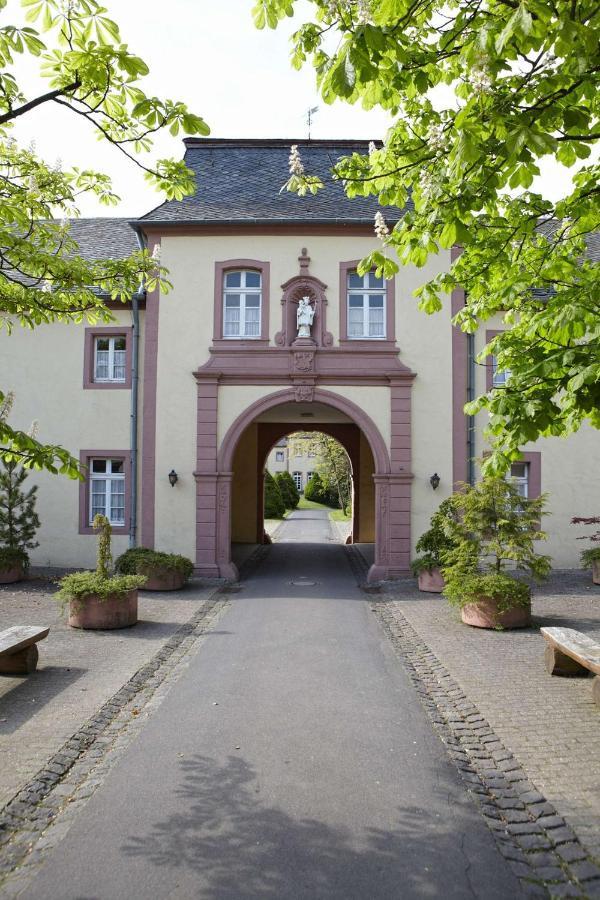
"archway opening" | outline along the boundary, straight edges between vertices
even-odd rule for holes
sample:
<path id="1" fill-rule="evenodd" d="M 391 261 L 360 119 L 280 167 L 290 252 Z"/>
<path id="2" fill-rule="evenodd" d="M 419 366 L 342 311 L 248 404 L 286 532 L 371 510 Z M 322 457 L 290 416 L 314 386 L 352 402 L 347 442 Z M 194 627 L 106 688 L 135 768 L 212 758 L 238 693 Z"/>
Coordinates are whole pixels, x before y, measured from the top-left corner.
<path id="1" fill-rule="evenodd" d="M 364 431 L 348 412 L 323 402 L 297 402 L 293 400 L 275 405 L 261 412 L 241 430 L 232 456 L 231 473 L 231 549 L 233 561 L 240 563 L 257 544 L 268 542 L 275 523 L 268 523 L 265 535 L 264 494 L 264 473 L 270 457 L 276 474 L 277 453 L 284 457 L 278 461 L 297 481 L 304 494 L 307 472 L 317 471 L 317 451 L 312 458 L 306 453 L 302 461 L 296 464 L 295 445 L 289 455 L 291 435 L 306 435 L 306 443 L 315 442 L 315 435 L 322 434 L 338 443 L 347 455 L 352 476 L 351 489 L 351 515 L 341 528 L 334 524 L 331 532 L 349 543 L 356 543 L 370 565 L 374 562 L 376 537 L 376 483 L 377 463 L 369 440 Z"/>
<path id="2" fill-rule="evenodd" d="M 264 514 L 264 540 L 269 543 L 274 540 L 295 542 L 303 539 L 319 542 L 351 543 L 353 535 L 354 470 L 349 453 L 338 439 L 320 430 L 293 431 L 281 437 L 268 452 L 264 468 L 263 510 Z M 359 461 L 354 453 L 356 466 Z"/>

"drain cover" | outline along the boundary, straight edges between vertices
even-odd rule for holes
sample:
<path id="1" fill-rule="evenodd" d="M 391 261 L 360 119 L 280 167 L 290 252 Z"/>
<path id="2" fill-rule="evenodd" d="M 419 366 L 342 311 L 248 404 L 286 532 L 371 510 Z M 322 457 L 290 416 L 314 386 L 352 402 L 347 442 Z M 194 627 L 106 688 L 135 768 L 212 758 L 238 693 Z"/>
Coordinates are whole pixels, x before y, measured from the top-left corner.
<path id="1" fill-rule="evenodd" d="M 289 583 L 293 586 L 314 586 L 318 583 L 314 581 L 304 580 L 294 580 Z"/>

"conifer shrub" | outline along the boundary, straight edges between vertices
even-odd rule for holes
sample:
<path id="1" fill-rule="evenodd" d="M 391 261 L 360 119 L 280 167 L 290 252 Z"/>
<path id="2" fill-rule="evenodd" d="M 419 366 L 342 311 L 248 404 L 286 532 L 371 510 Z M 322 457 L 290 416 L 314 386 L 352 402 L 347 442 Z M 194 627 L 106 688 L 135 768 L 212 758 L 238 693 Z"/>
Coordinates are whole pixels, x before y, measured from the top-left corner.
<path id="1" fill-rule="evenodd" d="M 440 551 L 443 564 L 442 572 L 446 583 L 444 594 L 451 603 L 461 608 L 484 597 L 494 600 L 500 613 L 530 602 L 530 590 L 527 584 L 514 577 L 513 571 L 520 571 L 540 580 L 548 576 L 551 568 L 550 557 L 538 553 L 534 545 L 547 537 L 539 526 L 546 500 L 545 494 L 535 499 L 524 499 L 511 481 L 498 476 L 489 476 L 474 485 L 462 485 L 461 490 L 451 497 L 441 520 L 442 528 L 453 543 L 453 547 Z"/>
<path id="2" fill-rule="evenodd" d="M 410 563 L 413 574 L 417 577 L 421 572 L 430 571 L 441 568 L 443 564 L 442 554 L 454 548 L 456 542 L 446 531 L 444 527 L 447 518 L 452 515 L 452 497 L 441 502 L 438 508 L 431 518 L 429 529 L 421 535 L 416 544 L 416 550 L 420 555 Z"/>
<path id="3" fill-rule="evenodd" d="M 286 508 L 291 510 L 296 508 L 299 502 L 300 496 L 293 478 L 288 471 L 277 473 L 276 479 L 285 504 Z"/>
<path id="4" fill-rule="evenodd" d="M 25 483 L 29 473 L 16 461 L 3 461 L 0 467 L 0 570 L 7 570 L 20 563 L 25 570 L 29 563 L 28 551 L 38 546 L 35 536 L 40 526 L 40 521 L 35 509 L 37 490 L 35 485 L 26 490 Z"/>
<path id="5" fill-rule="evenodd" d="M 266 470 L 264 480 L 264 517 L 270 519 L 275 519 L 284 518 L 286 507 L 279 487 L 276 481 L 270 473 Z"/>
<path id="6" fill-rule="evenodd" d="M 324 498 L 326 494 L 323 482 L 318 472 L 314 472 L 307 484 L 305 488 L 304 495 L 305 499 L 315 502 L 322 503 L 326 502 Z"/>

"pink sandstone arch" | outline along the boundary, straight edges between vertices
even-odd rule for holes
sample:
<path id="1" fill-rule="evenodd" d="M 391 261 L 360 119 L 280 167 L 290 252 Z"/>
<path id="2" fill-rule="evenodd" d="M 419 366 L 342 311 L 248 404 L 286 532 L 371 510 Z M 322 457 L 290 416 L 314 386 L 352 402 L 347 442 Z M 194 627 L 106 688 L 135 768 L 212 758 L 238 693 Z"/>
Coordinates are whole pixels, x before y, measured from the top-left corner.
<path id="1" fill-rule="evenodd" d="M 316 388 L 314 392 L 314 401 L 334 408 L 348 416 L 363 432 L 369 443 L 374 457 L 376 475 L 384 475 L 390 472 L 390 461 L 387 448 L 379 430 L 368 414 L 350 400 L 331 392 Z M 228 430 L 219 449 L 217 463 L 218 471 L 231 472 L 234 454 L 239 440 L 246 428 L 259 416 L 273 407 L 295 401 L 295 393 L 292 387 L 269 395 L 254 402 L 238 417 Z"/>
<path id="2" fill-rule="evenodd" d="M 195 475 L 197 483 L 197 573 L 233 579 L 238 579 L 237 569 L 231 558 L 231 508 L 234 452 L 243 433 L 261 414 L 274 407 L 296 400 L 296 391 L 291 387 L 257 400 L 241 413 L 228 430 L 216 455 L 215 468 L 210 467 L 209 456 L 205 451 L 207 442 L 200 442 L 199 451 L 202 455 Z M 367 413 L 349 399 L 315 387 L 313 400 L 345 413 L 361 430 L 371 447 L 375 469 L 375 560 L 369 571 L 368 581 L 377 581 L 407 571 L 410 549 L 410 473 L 392 471 L 388 450 L 380 431 Z M 216 435 L 216 385 L 204 388 L 199 384 L 199 424 L 202 420 L 204 407 L 208 402 L 213 422 L 207 429 Z"/>

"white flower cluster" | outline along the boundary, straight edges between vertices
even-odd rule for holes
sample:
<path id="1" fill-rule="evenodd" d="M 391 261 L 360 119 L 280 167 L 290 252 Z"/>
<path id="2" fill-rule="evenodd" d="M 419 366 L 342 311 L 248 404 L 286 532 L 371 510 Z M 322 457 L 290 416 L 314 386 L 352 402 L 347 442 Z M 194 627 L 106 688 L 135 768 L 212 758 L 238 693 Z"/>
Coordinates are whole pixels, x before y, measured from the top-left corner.
<path id="1" fill-rule="evenodd" d="M 443 124 L 435 124 L 430 127 L 427 137 L 427 141 L 432 150 L 434 150 L 437 158 L 441 157 L 446 143 Z"/>
<path id="2" fill-rule="evenodd" d="M 492 89 L 493 81 L 488 66 L 488 57 L 481 55 L 471 68 L 469 75 L 469 80 L 471 85 L 476 93 L 484 93 Z"/>
<path id="3" fill-rule="evenodd" d="M 158 243 L 154 245 L 153 250 L 151 255 L 153 260 L 158 263 L 160 263 L 161 255 L 161 245 Z"/>
<path id="4" fill-rule="evenodd" d="M 49 280 L 44 280 L 42 283 L 41 288 L 41 292 L 46 294 L 52 292 L 52 284 Z"/>
<path id="5" fill-rule="evenodd" d="M 389 234 L 389 229 L 381 212 L 377 211 L 374 218 L 374 231 L 376 236 L 384 243 Z"/>
<path id="6" fill-rule="evenodd" d="M 304 176 L 304 166 L 301 159 L 297 145 L 292 145 L 291 148 L 289 158 L 289 171 L 291 175 L 300 176 Z"/>
<path id="7" fill-rule="evenodd" d="M 74 0 L 61 0 L 60 7 L 61 11 L 65 16 L 69 16 L 72 14 L 74 6 Z"/>
<path id="8" fill-rule="evenodd" d="M 373 155 L 377 150 L 378 149 L 374 141 L 370 141 L 368 150 L 369 156 Z"/>
<path id="9" fill-rule="evenodd" d="M 420 174 L 419 179 L 419 185 L 422 192 L 426 195 L 430 195 L 437 184 L 437 180 L 433 171 L 429 169 L 423 169 Z"/>
<path id="10" fill-rule="evenodd" d="M 333 19 L 343 14 L 352 14 L 354 5 L 353 0 L 325 0 L 324 6 L 328 17 Z M 371 19 L 371 13 L 370 0 L 356 0 L 356 17 L 358 24 L 368 24 Z"/>
<path id="11" fill-rule="evenodd" d="M 360 24 L 368 24 L 371 17 L 370 0 L 358 0 L 357 5 L 357 19 Z"/>

